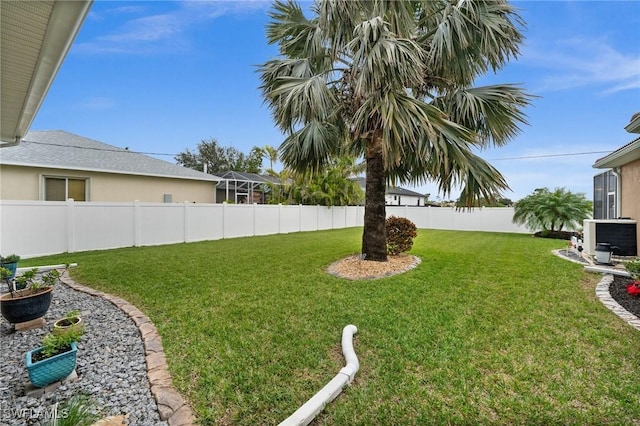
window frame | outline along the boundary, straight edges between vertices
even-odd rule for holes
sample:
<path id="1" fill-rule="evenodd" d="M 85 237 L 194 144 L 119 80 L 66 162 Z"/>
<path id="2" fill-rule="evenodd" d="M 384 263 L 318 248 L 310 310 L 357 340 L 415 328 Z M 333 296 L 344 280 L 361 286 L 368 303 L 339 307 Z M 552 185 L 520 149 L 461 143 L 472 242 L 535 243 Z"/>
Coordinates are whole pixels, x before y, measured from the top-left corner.
<path id="1" fill-rule="evenodd" d="M 617 216 L 618 188 L 617 181 L 618 177 L 611 169 L 593 176 L 593 219 L 615 219 Z"/>
<path id="2" fill-rule="evenodd" d="M 68 175 L 46 174 L 40 174 L 40 201 L 46 201 L 46 179 L 59 179 L 65 181 L 65 201 L 69 199 L 69 180 L 75 180 L 84 181 L 85 185 L 84 191 L 85 195 L 83 202 L 90 201 L 90 190 L 91 178 L 87 176 L 74 176 Z M 79 201 L 78 199 L 73 201 Z"/>

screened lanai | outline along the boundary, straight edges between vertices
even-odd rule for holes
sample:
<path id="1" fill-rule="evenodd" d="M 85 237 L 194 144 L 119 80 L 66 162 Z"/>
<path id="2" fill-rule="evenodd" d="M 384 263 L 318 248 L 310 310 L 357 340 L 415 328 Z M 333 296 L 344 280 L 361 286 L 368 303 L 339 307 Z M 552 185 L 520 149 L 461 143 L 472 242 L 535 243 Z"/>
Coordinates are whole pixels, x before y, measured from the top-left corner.
<path id="1" fill-rule="evenodd" d="M 213 174 L 223 179 L 216 187 L 216 200 L 222 201 L 232 202 L 238 204 L 252 203 L 265 204 L 267 201 L 266 197 L 268 192 L 268 183 L 278 184 L 279 180 L 271 176 L 245 172 L 228 171 L 220 173 Z"/>

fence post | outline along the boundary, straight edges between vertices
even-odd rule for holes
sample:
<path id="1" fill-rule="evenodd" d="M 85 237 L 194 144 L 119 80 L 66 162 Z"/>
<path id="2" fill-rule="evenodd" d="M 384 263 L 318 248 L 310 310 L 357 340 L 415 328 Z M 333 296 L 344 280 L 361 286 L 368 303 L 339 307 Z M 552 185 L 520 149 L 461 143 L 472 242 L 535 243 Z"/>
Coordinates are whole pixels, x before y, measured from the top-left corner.
<path id="1" fill-rule="evenodd" d="M 222 238 L 225 239 L 227 234 L 226 229 L 226 224 L 227 206 L 227 202 L 225 201 L 223 202 L 222 225 L 223 230 L 222 233 Z"/>
<path id="2" fill-rule="evenodd" d="M 282 225 L 282 203 L 279 203 L 278 206 L 278 234 L 280 234 L 282 233 L 281 229 Z"/>
<path id="3" fill-rule="evenodd" d="M 188 233 L 189 229 L 188 224 L 188 208 L 189 202 L 184 200 L 183 205 L 183 242 L 188 242 Z"/>
<path id="4" fill-rule="evenodd" d="M 139 200 L 135 200 L 133 205 L 134 207 L 134 227 L 133 225 L 134 233 L 134 246 L 137 247 L 141 246 L 141 208 Z"/>
<path id="5" fill-rule="evenodd" d="M 67 251 L 74 254 L 76 245 L 75 234 L 75 204 L 73 198 L 68 198 L 66 202 L 67 234 Z"/>
<path id="6" fill-rule="evenodd" d="M 258 204 L 254 202 L 253 205 L 253 222 L 252 220 L 253 225 L 253 229 L 252 236 L 256 236 L 257 228 L 257 214 Z"/>

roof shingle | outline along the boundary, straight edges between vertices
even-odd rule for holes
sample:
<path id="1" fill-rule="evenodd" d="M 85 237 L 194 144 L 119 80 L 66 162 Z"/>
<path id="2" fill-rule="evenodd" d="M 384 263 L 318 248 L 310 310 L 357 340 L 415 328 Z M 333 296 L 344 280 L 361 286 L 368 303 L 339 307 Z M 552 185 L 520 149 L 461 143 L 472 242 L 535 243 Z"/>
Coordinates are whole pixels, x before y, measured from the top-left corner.
<path id="1" fill-rule="evenodd" d="M 21 143 L 12 147 L 2 148 L 0 152 L 0 164 L 75 170 L 149 176 L 196 180 L 214 181 L 221 181 L 218 177 L 174 164 L 168 162 L 63 131 L 29 131 Z"/>

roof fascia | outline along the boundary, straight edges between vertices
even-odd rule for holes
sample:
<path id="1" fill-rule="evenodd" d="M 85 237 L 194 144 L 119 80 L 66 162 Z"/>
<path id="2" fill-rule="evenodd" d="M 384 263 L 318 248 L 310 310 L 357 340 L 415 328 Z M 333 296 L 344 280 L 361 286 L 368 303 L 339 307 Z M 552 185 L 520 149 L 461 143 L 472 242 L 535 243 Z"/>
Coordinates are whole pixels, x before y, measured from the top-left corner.
<path id="1" fill-rule="evenodd" d="M 634 115 L 629 123 L 625 126 L 625 130 L 630 133 L 640 133 L 640 113 Z"/>
<path id="2" fill-rule="evenodd" d="M 597 160 L 592 167 L 595 168 L 602 169 L 618 167 L 640 158 L 640 138 L 635 141 L 619 149 L 604 157 Z"/>
<path id="3" fill-rule="evenodd" d="M 64 167 L 52 165 L 37 164 L 14 162 L 3 162 L 0 164 L 4 165 L 24 167 L 41 168 L 57 170 L 66 170 L 83 172 L 88 173 L 100 173 L 124 175 L 140 176 L 162 178 L 180 179 L 201 181 L 215 183 L 219 183 L 225 180 L 212 175 L 212 179 L 204 179 L 195 177 L 172 175 L 161 175 L 149 173 L 133 172 L 120 171 L 103 169 L 91 169 L 72 167 Z"/>
<path id="4" fill-rule="evenodd" d="M 3 140 L 7 146 L 18 144 L 28 131 L 64 59 L 77 35 L 92 4 L 93 0 L 83 0 L 81 1 L 55 1 L 52 13 L 48 23 L 47 32 L 41 49 L 41 53 L 34 71 L 32 80 L 23 105 L 23 110 L 13 136 L 13 140 Z"/>

